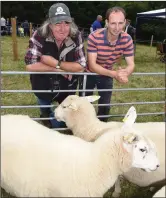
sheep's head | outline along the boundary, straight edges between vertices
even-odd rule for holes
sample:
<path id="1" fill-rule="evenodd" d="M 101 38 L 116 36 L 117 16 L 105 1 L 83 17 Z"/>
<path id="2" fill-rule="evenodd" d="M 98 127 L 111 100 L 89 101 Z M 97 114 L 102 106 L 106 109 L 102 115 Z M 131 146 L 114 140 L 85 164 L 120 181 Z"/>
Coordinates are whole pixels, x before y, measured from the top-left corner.
<path id="1" fill-rule="evenodd" d="M 72 116 L 77 115 L 74 117 L 79 119 L 78 115 L 79 116 L 80 115 L 84 116 L 82 115 L 88 114 L 88 116 L 95 115 L 96 117 L 96 113 L 95 110 L 93 106 L 90 102 L 94 102 L 94 101 L 99 99 L 99 96 L 90 96 L 80 97 L 76 95 L 69 95 L 55 110 L 55 118 L 59 121 L 64 121 L 68 126 L 67 120 L 75 118 Z"/>
<path id="2" fill-rule="evenodd" d="M 123 146 L 125 149 L 127 151 L 132 153 L 132 167 L 141 168 L 148 172 L 156 170 L 159 166 L 159 161 L 157 155 L 157 151 L 155 145 L 151 140 L 144 136 L 136 133 L 137 132 L 131 133 L 133 132 L 125 132 L 125 133 L 123 136 Z"/>
<path id="3" fill-rule="evenodd" d="M 137 168 L 141 168 L 145 170 L 146 171 L 151 171 L 156 170 L 159 166 L 159 161 L 157 157 L 157 153 L 155 145 L 151 140 L 146 137 L 145 137 L 139 133 L 134 129 L 134 123 L 137 117 L 136 109 L 132 106 L 128 111 L 123 120 L 124 121 L 124 125 L 122 126 L 122 130 L 124 134 L 122 140 L 123 138 L 123 146 L 128 152 L 132 152 L 132 166 Z"/>

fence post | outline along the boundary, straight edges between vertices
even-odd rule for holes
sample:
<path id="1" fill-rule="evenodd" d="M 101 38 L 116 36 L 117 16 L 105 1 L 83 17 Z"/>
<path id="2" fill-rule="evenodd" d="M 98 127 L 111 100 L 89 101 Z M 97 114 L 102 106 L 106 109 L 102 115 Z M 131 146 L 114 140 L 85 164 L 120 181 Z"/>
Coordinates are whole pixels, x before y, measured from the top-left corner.
<path id="1" fill-rule="evenodd" d="M 84 74 L 83 77 L 83 90 L 87 89 L 86 88 L 87 79 L 87 75 Z M 83 91 L 82 94 L 82 96 L 85 96 L 85 91 Z"/>
<path id="2" fill-rule="evenodd" d="M 152 47 L 153 43 L 153 36 L 152 34 L 151 39 L 150 47 Z"/>
<path id="3" fill-rule="evenodd" d="M 17 31 L 16 27 L 17 29 L 16 24 L 16 18 L 11 18 L 12 30 L 12 39 L 13 49 L 14 61 L 17 61 L 18 59 L 18 54 L 17 39 Z"/>
<path id="4" fill-rule="evenodd" d="M 32 23 L 30 23 L 30 39 L 32 36 Z"/>

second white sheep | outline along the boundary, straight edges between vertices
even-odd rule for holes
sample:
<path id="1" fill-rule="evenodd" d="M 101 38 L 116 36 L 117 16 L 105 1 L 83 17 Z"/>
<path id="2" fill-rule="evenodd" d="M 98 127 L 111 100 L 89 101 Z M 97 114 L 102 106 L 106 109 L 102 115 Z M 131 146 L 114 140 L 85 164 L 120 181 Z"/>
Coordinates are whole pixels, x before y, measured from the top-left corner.
<path id="1" fill-rule="evenodd" d="M 113 131 L 118 128 L 121 128 L 123 124 L 122 122 L 102 122 L 97 118 L 95 110 L 93 106 L 90 102 L 94 101 L 99 98 L 92 96 L 85 97 L 81 97 L 74 95 L 68 97 L 55 109 L 55 117 L 60 121 L 64 121 L 69 129 L 71 129 L 74 135 L 80 137 L 85 140 L 90 141 L 94 141 L 103 134 L 104 129 L 108 129 Z M 158 150 L 159 159 L 161 164 L 157 171 L 149 173 L 137 168 L 133 168 L 127 172 L 122 175 L 129 181 L 142 187 L 148 186 L 160 181 L 165 179 L 165 122 L 149 122 L 147 123 L 134 123 L 133 128 L 142 134 L 145 134 L 155 143 Z M 114 197 L 119 197 L 121 190 L 119 181 L 118 180 L 115 186 L 115 191 L 113 194 Z"/>

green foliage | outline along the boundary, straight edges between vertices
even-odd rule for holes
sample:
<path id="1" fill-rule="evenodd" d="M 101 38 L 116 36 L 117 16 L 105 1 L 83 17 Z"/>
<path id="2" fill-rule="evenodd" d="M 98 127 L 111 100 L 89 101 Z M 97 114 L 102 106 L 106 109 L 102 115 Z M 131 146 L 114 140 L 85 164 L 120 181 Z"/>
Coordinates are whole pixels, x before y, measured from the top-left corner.
<path id="1" fill-rule="evenodd" d="M 157 41 L 163 41 L 166 37 L 166 20 L 158 18 L 145 18 L 141 19 L 141 17 L 138 21 L 137 30 L 137 39 L 139 38 L 143 40 L 150 40 L 152 35 L 153 35 L 153 39 Z"/>
<path id="2" fill-rule="evenodd" d="M 102 26 L 104 27 L 105 23 L 105 15 L 108 8 L 116 6 L 120 6 L 124 8 L 127 14 L 127 18 L 131 19 L 131 25 L 136 26 L 136 17 L 137 13 L 143 12 L 155 9 L 161 9 L 166 7 L 165 2 L 137 1 L 65 1 L 67 2 L 61 1 L 69 7 L 72 17 L 74 18 L 77 25 L 82 28 L 89 32 L 89 28 L 99 14 L 103 16 Z M 2 1 L 2 15 L 6 18 L 10 18 L 16 16 L 18 17 L 18 22 L 22 22 L 27 19 L 28 21 L 38 25 L 42 24 L 45 19 L 46 19 L 48 15 L 48 11 L 51 5 L 55 3 L 55 1 L 24 1 L 26 2 L 20 1 L 12 1 L 8 2 Z M 146 40 L 150 40 L 152 34 L 154 36 L 154 40 L 160 41 L 166 38 L 166 22 L 162 24 L 163 23 L 158 19 L 157 24 L 153 21 L 149 21 L 141 26 L 143 27 L 137 26 L 138 38 L 136 39 Z M 60 0 L 56 2 L 61 2 Z"/>
<path id="3" fill-rule="evenodd" d="M 100 14 L 105 18 L 105 14 L 107 9 L 114 6 L 119 6 L 123 7 L 126 11 L 127 15 L 128 16 L 126 17 L 131 19 L 133 24 L 135 24 L 136 15 L 137 13 L 155 9 L 160 9 L 166 7 L 165 2 L 161 2 L 141 1 L 106 1 L 65 1 L 67 2 L 62 1 L 64 3 L 68 6 L 71 12 L 72 17 L 74 17 L 77 24 L 82 27 L 86 28 L 90 28 L 89 27 L 96 18 L 97 15 Z M 1 4 L 2 10 L 1 8 L 2 15 L 6 18 L 7 18 L 18 16 L 19 23 L 20 22 L 26 19 L 31 22 L 38 24 L 41 24 L 46 17 L 47 14 L 50 6 L 56 2 L 54 1 L 11 1 L 7 2 L 2 0 Z"/>

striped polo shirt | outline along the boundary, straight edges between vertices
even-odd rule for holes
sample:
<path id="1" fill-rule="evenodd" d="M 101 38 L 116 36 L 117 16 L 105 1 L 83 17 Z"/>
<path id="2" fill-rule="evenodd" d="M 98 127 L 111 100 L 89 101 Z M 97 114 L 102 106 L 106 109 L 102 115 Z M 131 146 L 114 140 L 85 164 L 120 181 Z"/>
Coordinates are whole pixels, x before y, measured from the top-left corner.
<path id="1" fill-rule="evenodd" d="M 90 53 L 97 53 L 97 58 L 96 63 L 107 69 L 109 69 L 111 70 L 114 63 L 116 63 L 121 56 L 127 57 L 132 56 L 134 56 L 134 52 L 133 41 L 130 35 L 125 32 L 123 32 L 120 34 L 118 39 L 115 45 L 111 45 L 107 39 L 107 29 L 105 28 L 101 28 L 103 29 L 95 30 L 97 31 L 91 33 L 88 37 L 88 41 L 87 52 Z"/>

